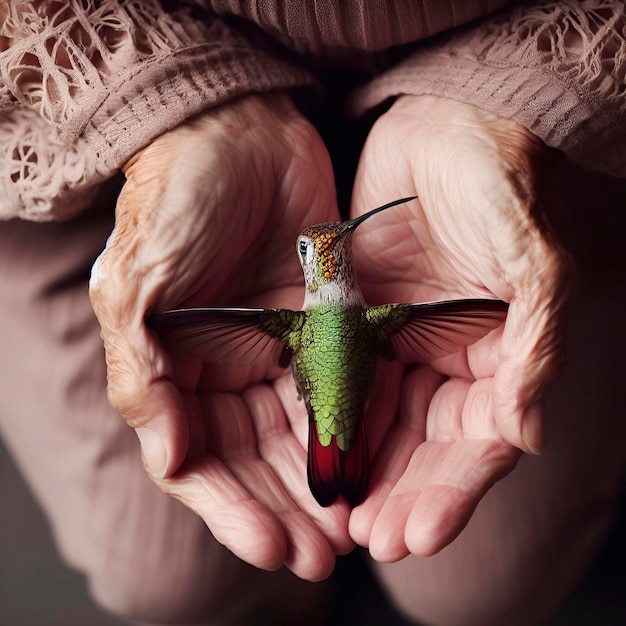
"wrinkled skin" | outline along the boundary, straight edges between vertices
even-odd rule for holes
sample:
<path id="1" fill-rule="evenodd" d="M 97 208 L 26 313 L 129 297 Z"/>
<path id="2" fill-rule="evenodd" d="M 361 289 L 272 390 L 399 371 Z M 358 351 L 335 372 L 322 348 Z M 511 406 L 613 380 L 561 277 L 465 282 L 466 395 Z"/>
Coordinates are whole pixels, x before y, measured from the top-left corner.
<path id="1" fill-rule="evenodd" d="M 383 364 L 372 398 L 368 421 L 373 457 L 373 474 L 369 498 L 351 513 L 343 502 L 322 510 L 310 495 L 306 481 L 306 416 L 288 371 L 214 366 L 168 358 L 144 323 L 146 313 L 188 305 L 301 306 L 303 282 L 294 247 L 295 237 L 305 226 L 338 218 L 331 165 L 320 137 L 283 95 L 247 97 L 205 114 L 160 137 L 125 166 L 127 181 L 119 199 L 115 231 L 97 265 L 90 291 L 107 352 L 110 402 L 140 435 L 145 466 L 159 487 L 201 515 L 218 541 L 252 565 L 271 570 L 284 564 L 302 578 L 317 580 L 331 573 L 336 555 L 350 550 L 354 542 L 367 546 L 377 561 L 395 561 L 410 553 L 424 556 L 440 550 L 457 535 L 488 488 L 514 467 L 521 451 L 534 452 L 543 446 L 542 394 L 558 368 L 559 313 L 562 299 L 563 257 L 532 216 L 538 208 L 534 181 L 543 148 L 524 128 L 462 104 L 433 98 L 402 97 L 375 125 L 364 149 L 354 189 L 352 212 L 355 216 L 393 199 L 418 194 L 421 200 L 386 211 L 359 230 L 354 239 L 355 263 L 368 303 L 409 302 L 456 297 L 499 297 L 512 303 L 506 324 L 467 351 L 426 366 L 404 369 L 397 364 Z"/>
<path id="2" fill-rule="evenodd" d="M 300 307 L 302 302 L 302 273 L 294 250 L 296 235 L 308 224 L 338 219 L 331 165 L 320 137 L 283 95 L 245 98 L 202 116 L 166 134 L 135 156 L 125 167 L 127 181 L 118 202 L 115 232 L 98 262 L 90 293 L 100 323 L 107 356 L 110 402 L 139 434 L 146 466 L 160 488 L 183 502 L 203 518 L 216 538 L 244 560 L 263 569 L 275 569 L 284 563 L 300 577 L 313 580 L 327 577 L 334 566 L 334 556 L 353 547 L 347 529 L 349 511 L 345 504 L 321 510 L 306 485 L 306 451 L 292 434 L 274 389 L 265 379 L 279 374 L 290 377 L 289 371 L 244 368 L 204 367 L 197 361 L 171 362 L 143 321 L 148 312 L 196 304 Z"/>
<path id="3" fill-rule="evenodd" d="M 520 125 L 463 104 L 436 97 L 401 97 L 373 128 L 361 156 L 353 199 L 353 213 L 362 213 L 382 198 L 418 194 L 420 200 L 387 212 L 370 231 L 355 242 L 355 258 L 367 302 L 420 301 L 465 297 L 497 297 L 511 303 L 505 326 L 465 351 L 426 367 L 408 370 L 401 382 L 397 417 L 382 412 L 371 416 L 373 447 L 378 450 L 369 498 L 351 514 L 350 535 L 380 561 L 395 561 L 411 553 L 425 557 L 442 549 L 457 535 L 488 488 L 514 467 L 520 452 L 537 453 L 544 445 L 542 396 L 560 367 L 560 315 L 563 302 L 566 257 L 533 216 L 543 211 L 537 187 L 538 167 L 546 160 L 541 143 Z"/>

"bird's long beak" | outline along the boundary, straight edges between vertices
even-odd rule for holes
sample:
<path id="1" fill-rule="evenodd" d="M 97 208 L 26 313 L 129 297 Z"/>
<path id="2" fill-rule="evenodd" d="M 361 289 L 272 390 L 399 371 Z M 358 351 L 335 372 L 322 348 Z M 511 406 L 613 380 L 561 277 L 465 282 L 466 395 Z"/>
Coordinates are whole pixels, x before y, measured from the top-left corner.
<path id="1" fill-rule="evenodd" d="M 362 223 L 374 215 L 387 209 L 397 205 L 402 204 L 417 198 L 419 196 L 412 196 L 390 202 L 384 205 L 374 209 L 362 215 L 347 221 L 342 224 L 342 229 L 340 235 L 341 236 L 353 231 Z"/>

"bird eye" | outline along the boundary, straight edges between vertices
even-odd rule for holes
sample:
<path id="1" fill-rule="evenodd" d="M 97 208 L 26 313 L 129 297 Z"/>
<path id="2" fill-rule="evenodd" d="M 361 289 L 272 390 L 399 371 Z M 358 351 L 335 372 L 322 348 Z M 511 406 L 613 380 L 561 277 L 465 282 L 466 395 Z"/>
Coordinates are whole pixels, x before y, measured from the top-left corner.
<path id="1" fill-rule="evenodd" d="M 313 241 L 305 237 L 304 237 L 298 241 L 298 251 L 301 257 L 302 264 L 307 265 L 311 263 L 314 257 L 314 245 Z"/>

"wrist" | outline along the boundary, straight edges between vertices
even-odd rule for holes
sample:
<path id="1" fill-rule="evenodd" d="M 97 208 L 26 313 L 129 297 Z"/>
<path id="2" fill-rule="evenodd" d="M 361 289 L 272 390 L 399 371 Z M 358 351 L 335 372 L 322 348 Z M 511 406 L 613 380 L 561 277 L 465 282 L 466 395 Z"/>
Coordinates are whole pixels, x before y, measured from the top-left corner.
<path id="1" fill-rule="evenodd" d="M 274 91 L 261 94 L 249 94 L 199 113 L 181 124 L 157 137 L 149 144 L 137 152 L 120 168 L 129 179 L 135 168 L 141 167 L 141 162 L 150 161 L 150 166 L 154 168 L 154 161 L 163 160 L 165 164 L 175 159 L 178 154 L 184 157 L 188 154 L 190 146 L 194 146 L 199 142 L 208 141 L 212 143 L 224 138 L 231 142 L 238 137 L 247 140 L 259 128 L 261 120 L 264 128 L 276 128 L 278 133 L 282 127 L 294 121 L 303 119 L 288 93 L 284 91 Z"/>
<path id="2" fill-rule="evenodd" d="M 409 115 L 422 122 L 422 132 L 445 137 L 442 133 L 453 132 L 480 132 L 491 137 L 496 141 L 505 144 L 507 150 L 517 150 L 521 153 L 532 155 L 547 149 L 544 143 L 528 129 L 512 119 L 502 117 L 468 103 L 434 95 L 402 95 L 396 99 L 389 112 L 401 115 Z"/>

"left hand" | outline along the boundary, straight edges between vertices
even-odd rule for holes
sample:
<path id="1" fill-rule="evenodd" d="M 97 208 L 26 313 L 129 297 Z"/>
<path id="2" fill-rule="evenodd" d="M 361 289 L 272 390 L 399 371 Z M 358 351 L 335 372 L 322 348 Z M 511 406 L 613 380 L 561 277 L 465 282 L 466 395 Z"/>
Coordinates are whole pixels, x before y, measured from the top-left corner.
<path id="1" fill-rule="evenodd" d="M 564 296 L 566 258 L 545 225 L 539 174 L 545 172 L 547 150 L 537 138 L 518 124 L 458 102 L 429 96 L 402 96 L 375 124 L 364 147 L 355 181 L 352 210 L 354 216 L 396 198 L 417 194 L 420 199 L 381 214 L 376 228 L 363 229 L 354 238 L 355 265 L 368 303 L 413 302 L 469 297 L 496 297 L 511 303 L 506 324 L 459 354 L 417 368 L 384 367 L 387 393 L 395 385 L 401 389 L 397 409 L 375 392 L 369 415 L 370 444 L 375 456 L 370 495 L 350 516 L 350 534 L 356 542 L 369 547 L 372 557 L 383 562 L 397 561 L 410 553 L 425 557 L 442 549 L 457 536 L 490 486 L 513 469 L 521 452 L 536 453 L 544 446 L 543 393 L 558 371 L 560 360 L 560 317 Z"/>

